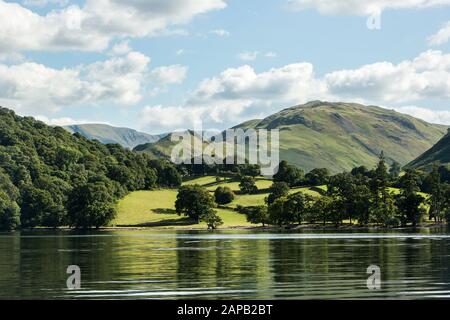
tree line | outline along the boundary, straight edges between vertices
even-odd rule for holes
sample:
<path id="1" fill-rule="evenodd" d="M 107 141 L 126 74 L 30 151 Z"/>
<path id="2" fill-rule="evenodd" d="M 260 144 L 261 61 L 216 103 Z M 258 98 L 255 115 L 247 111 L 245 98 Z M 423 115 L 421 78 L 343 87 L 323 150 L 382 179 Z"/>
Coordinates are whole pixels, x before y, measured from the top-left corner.
<path id="1" fill-rule="evenodd" d="M 153 159 L 144 154 L 138 154 L 114 144 L 104 145 L 97 141 L 90 141 L 77 133 L 72 135 L 62 128 L 49 126 L 30 117 L 20 117 L 10 110 L 0 107 L 0 230 L 13 230 L 19 228 L 33 228 L 39 226 L 56 228 L 62 226 L 68 226 L 76 228 L 87 228 L 105 226 L 115 217 L 115 202 L 129 192 L 136 190 L 146 190 L 159 187 L 177 188 L 181 185 L 181 176 L 177 169 L 169 161 Z"/>
<path id="2" fill-rule="evenodd" d="M 430 173 L 407 168 L 403 173 L 399 164 L 395 162 L 388 166 L 382 153 L 377 166 L 371 170 L 364 167 L 358 167 L 349 172 L 331 175 L 327 169 L 315 169 L 305 175 L 301 169 L 290 165 L 285 161 L 281 162 L 268 196 L 265 199 L 265 205 L 245 207 L 237 205 L 236 211 L 246 215 L 248 221 L 255 224 L 283 226 L 306 223 L 338 226 L 344 223 L 364 225 L 376 225 L 388 227 L 415 226 L 426 217 L 437 222 L 450 221 L 450 171 L 447 167 L 435 165 Z M 201 185 L 181 186 L 176 203 L 176 211 L 180 214 L 184 214 L 198 222 L 206 221 L 209 228 L 215 228 L 222 223 L 214 208 L 218 205 L 230 204 L 234 199 L 234 192 L 227 187 L 219 186 L 212 196 Z M 239 187 L 242 194 L 251 194 L 258 192 L 254 176 L 241 175 Z M 314 197 L 304 192 L 295 192 L 295 187 L 315 187 L 322 195 Z"/>

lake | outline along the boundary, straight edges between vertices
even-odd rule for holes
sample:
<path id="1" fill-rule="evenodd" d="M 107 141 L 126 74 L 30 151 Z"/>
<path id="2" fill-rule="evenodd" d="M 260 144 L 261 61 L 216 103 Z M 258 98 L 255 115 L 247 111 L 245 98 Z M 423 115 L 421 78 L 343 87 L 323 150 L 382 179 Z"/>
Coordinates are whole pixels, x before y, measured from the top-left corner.
<path id="1" fill-rule="evenodd" d="M 47 231 L 0 233 L 0 299 L 10 298 L 15 299 L 347 299 L 352 298 L 361 299 L 382 298 L 397 299 L 450 298 L 450 234 L 440 229 L 428 230 L 412 233 L 396 231 L 388 232 L 291 232 L 287 233 L 247 231 L 221 231 L 215 232 L 131 230 L 89 232 Z M 67 290 L 66 281 L 69 276 L 66 272 L 68 265 L 78 265 L 81 271 L 81 289 Z M 369 265 L 379 266 L 381 271 L 381 289 L 369 290 L 366 283 L 369 276 L 367 269 Z"/>

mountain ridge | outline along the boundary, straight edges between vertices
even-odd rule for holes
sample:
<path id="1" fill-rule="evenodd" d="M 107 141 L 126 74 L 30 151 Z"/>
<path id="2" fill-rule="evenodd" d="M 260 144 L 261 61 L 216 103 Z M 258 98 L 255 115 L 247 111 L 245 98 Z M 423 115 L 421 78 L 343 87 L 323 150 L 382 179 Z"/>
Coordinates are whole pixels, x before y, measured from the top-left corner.
<path id="1" fill-rule="evenodd" d="M 91 140 L 97 140 L 105 144 L 112 143 L 116 143 L 126 148 L 131 149 L 139 145 L 151 142 L 157 142 L 165 134 L 157 135 L 153 135 L 145 133 L 132 129 L 124 127 L 117 127 L 105 124 L 94 124 L 83 124 L 62 126 L 62 127 L 71 133 L 78 133 Z"/>
<path id="2" fill-rule="evenodd" d="M 348 171 L 357 166 L 365 166 L 370 167 L 376 164 L 379 155 L 383 150 L 389 162 L 397 161 L 401 164 L 405 165 L 433 146 L 447 131 L 447 126 L 428 123 L 414 117 L 376 106 L 367 106 L 355 103 L 312 101 L 305 104 L 286 108 L 263 119 L 256 119 L 247 121 L 231 128 L 254 129 L 280 129 L 280 159 L 285 160 L 307 171 L 317 168 L 328 168 L 334 172 Z M 135 147 L 135 151 L 148 153 L 159 156 L 163 155 L 170 156 L 170 149 L 176 144 L 167 139 L 163 141 Z"/>

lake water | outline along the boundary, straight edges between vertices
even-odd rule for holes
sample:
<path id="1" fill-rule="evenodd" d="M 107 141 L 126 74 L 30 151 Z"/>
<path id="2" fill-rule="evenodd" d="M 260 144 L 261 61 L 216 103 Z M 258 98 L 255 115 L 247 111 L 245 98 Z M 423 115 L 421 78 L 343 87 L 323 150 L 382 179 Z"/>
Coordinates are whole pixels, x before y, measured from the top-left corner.
<path id="1" fill-rule="evenodd" d="M 200 232 L 176 231 L 145 231 L 106 231 L 87 233 L 64 232 L 0 233 L 0 298 L 27 299 L 259 299 L 341 299 L 354 298 L 359 299 L 382 298 L 408 299 L 427 298 L 450 298 L 450 234 L 443 230 L 428 230 L 417 233 L 398 232 L 376 233 L 297 232 L 287 233 L 244 231 Z M 81 290 L 68 290 L 66 286 L 67 277 L 66 270 L 69 265 L 78 265 L 81 270 Z M 381 290 L 368 290 L 366 283 L 369 276 L 366 272 L 369 265 L 378 265 L 381 269 Z"/>

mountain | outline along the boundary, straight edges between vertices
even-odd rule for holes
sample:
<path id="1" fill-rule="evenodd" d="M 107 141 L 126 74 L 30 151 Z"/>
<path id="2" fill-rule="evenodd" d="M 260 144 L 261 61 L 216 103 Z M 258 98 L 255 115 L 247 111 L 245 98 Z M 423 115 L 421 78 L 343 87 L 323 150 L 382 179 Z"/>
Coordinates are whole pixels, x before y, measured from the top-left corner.
<path id="1" fill-rule="evenodd" d="M 435 163 L 442 165 L 450 165 L 450 128 L 447 134 L 440 140 L 430 149 L 406 166 L 409 168 L 427 168 L 431 167 Z"/>
<path id="2" fill-rule="evenodd" d="M 349 103 L 336 103 L 315 101 L 285 109 L 262 120 L 251 120 L 233 127 L 247 129 L 280 129 L 280 159 L 296 165 L 306 171 L 323 167 L 335 172 L 350 170 L 354 167 L 364 165 L 371 168 L 377 163 L 379 155 L 383 150 L 389 162 L 396 161 L 403 165 L 407 164 L 434 145 L 447 130 L 446 126 L 431 124 L 413 117 L 380 107 Z M 156 156 L 169 155 L 174 144 L 168 137 L 157 142 L 136 147 L 135 151 L 146 152 Z"/>
<path id="3" fill-rule="evenodd" d="M 127 128 L 115 127 L 103 124 L 82 124 L 80 125 L 74 125 L 66 126 L 63 128 L 72 133 L 78 133 L 91 140 L 97 140 L 103 143 L 116 143 L 126 148 L 131 149 L 138 145 L 158 141 L 163 135 L 151 135 Z"/>

